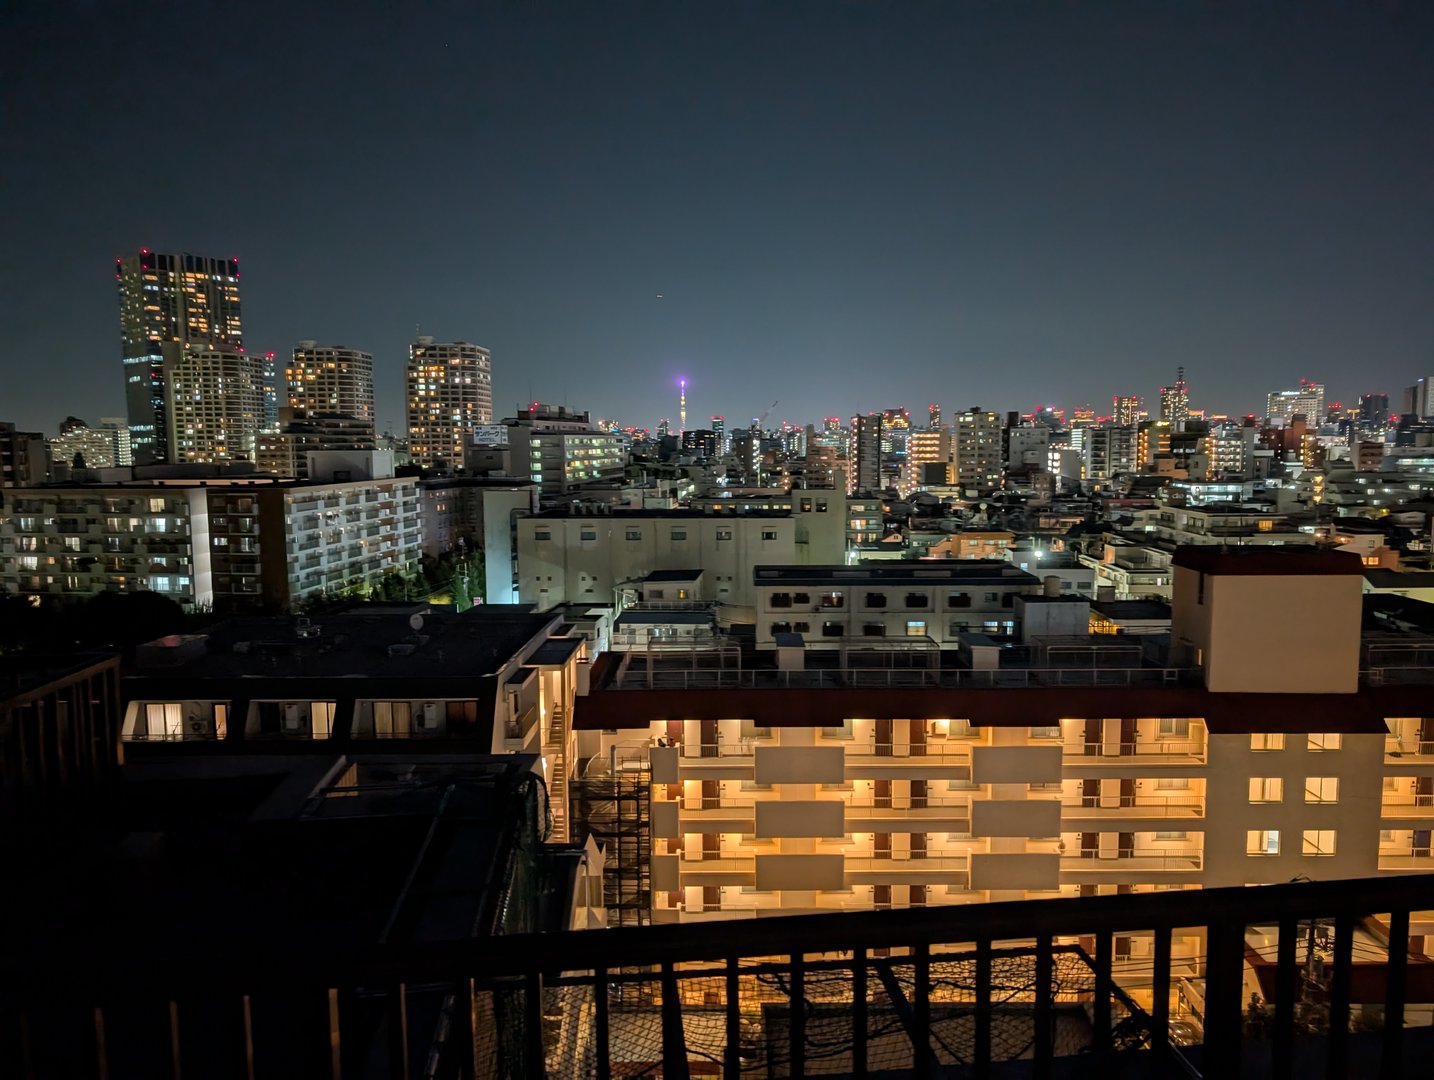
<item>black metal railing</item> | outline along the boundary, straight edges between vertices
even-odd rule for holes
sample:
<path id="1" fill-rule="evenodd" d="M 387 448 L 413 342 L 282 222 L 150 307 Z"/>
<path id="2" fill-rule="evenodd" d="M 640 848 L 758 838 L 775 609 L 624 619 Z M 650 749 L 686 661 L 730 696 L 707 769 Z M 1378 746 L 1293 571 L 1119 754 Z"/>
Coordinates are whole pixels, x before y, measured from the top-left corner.
<path id="1" fill-rule="evenodd" d="M 1427 1029 L 1406 1028 L 1406 1001 L 1429 1001 L 1431 961 L 1410 948 L 1411 913 L 1434 906 L 1434 874 L 1251 887 L 665 925 L 429 943 L 323 959 L 304 955 L 224 955 L 221 937 L 209 955 L 69 957 L 6 979 L 0 1076 L 540 1077 L 839 1076 L 1415 1076 L 1427 1065 Z M 1197 939 L 1203 1045 L 1177 1045 L 1171 1037 L 1172 941 Z M 1255 1023 L 1244 999 L 1253 932 L 1274 953 L 1272 998 Z M 1135 988 L 1120 957 L 1132 933 L 1149 940 L 1148 961 Z M 1370 963 L 1370 926 L 1388 943 L 1377 963 Z M 1330 945 L 1316 964 L 1313 926 Z"/>

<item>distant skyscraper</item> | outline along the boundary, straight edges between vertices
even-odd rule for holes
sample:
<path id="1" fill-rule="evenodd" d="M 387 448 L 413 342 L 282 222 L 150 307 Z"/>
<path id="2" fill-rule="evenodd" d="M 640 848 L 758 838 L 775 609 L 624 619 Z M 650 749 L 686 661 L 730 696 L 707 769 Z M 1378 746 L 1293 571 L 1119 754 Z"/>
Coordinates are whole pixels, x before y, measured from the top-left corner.
<path id="1" fill-rule="evenodd" d="M 1188 390 L 1184 375 L 1184 367 L 1177 368 L 1177 379 L 1172 386 L 1160 388 L 1161 413 L 1160 420 L 1175 424 L 1182 423 L 1189 418 L 1189 401 Z"/>
<path id="2" fill-rule="evenodd" d="M 1303 416 L 1310 427 L 1315 427 L 1325 420 L 1324 402 L 1325 386 L 1301 379 L 1299 390 L 1288 390 L 1274 391 L 1267 395 L 1266 421 L 1272 425 L 1286 426 L 1297 416 Z"/>
<path id="3" fill-rule="evenodd" d="M 1140 398 L 1135 395 L 1126 396 L 1116 395 L 1113 399 L 1113 422 L 1119 426 L 1128 426 L 1138 423 L 1140 418 L 1141 406 Z"/>
<path id="4" fill-rule="evenodd" d="M 956 482 L 964 487 L 993 488 L 999 485 L 1003 464 L 1002 418 L 999 413 L 973 407 L 955 415 L 953 419 L 952 457 Z"/>
<path id="5" fill-rule="evenodd" d="M 182 350 L 164 347 L 194 345 L 205 348 L 237 351 L 243 349 L 238 259 L 222 259 L 186 254 L 162 254 L 145 250 L 116 260 L 127 411 L 135 460 L 140 464 L 171 459 L 168 439 L 166 356 L 173 360 Z"/>
<path id="6" fill-rule="evenodd" d="M 725 456 L 730 450 L 730 445 L 726 428 L 725 416 L 717 415 L 710 418 L 712 430 L 716 438 L 716 456 Z"/>
<path id="7" fill-rule="evenodd" d="M 1434 414 L 1434 409 L 1431 409 L 1431 389 L 1434 389 L 1434 378 L 1419 377 L 1414 384 L 1403 391 L 1401 405 L 1400 416 L 1412 415 L 1421 418 L 1427 418 Z"/>
<path id="8" fill-rule="evenodd" d="M 253 460 L 263 413 L 263 381 L 262 358 L 231 349 L 215 349 L 195 344 L 164 346 L 168 355 L 164 364 L 168 404 L 168 460 L 172 462 L 224 463 L 239 460 Z"/>
<path id="9" fill-rule="evenodd" d="M 852 457 L 849 481 L 854 492 L 878 492 L 883 486 L 882 470 L 883 462 L 883 416 L 878 412 L 852 418 L 850 448 Z"/>
<path id="10" fill-rule="evenodd" d="M 1376 394 L 1362 394 L 1359 399 L 1359 419 L 1361 423 L 1371 424 L 1382 423 L 1389 417 L 1389 399 L 1387 394 L 1380 393 Z"/>
<path id="11" fill-rule="evenodd" d="M 942 422 L 942 411 L 940 405 L 932 403 L 928 407 L 928 430 L 934 431 L 940 429 Z"/>
<path id="12" fill-rule="evenodd" d="M 261 366 L 263 385 L 263 399 L 262 430 L 268 432 L 276 431 L 279 423 L 279 409 L 286 396 L 281 385 L 278 363 L 274 353 L 268 352 L 263 355 Z"/>
<path id="13" fill-rule="evenodd" d="M 414 464 L 426 467 L 459 467 L 463 458 L 463 446 L 469 432 L 477 425 L 492 423 L 491 356 L 488 349 L 464 342 L 436 343 L 432 337 L 419 337 L 410 347 L 406 375 L 406 396 L 411 459 Z"/>
<path id="14" fill-rule="evenodd" d="M 341 415 L 366 424 L 371 438 L 375 428 L 373 362 L 371 354 L 343 346 L 325 346 L 313 341 L 301 341 L 294 350 L 292 360 L 286 371 L 288 406 L 312 416 L 322 414 Z"/>

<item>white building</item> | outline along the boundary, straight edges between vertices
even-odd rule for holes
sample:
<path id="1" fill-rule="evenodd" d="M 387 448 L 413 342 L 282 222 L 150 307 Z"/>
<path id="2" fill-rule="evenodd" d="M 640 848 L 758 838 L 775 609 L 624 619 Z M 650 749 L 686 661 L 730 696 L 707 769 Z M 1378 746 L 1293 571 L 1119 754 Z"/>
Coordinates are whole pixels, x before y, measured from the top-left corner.
<path id="1" fill-rule="evenodd" d="M 51 486 L 16 490 L 7 502 L 9 512 L 0 522 L 0 592 L 56 598 L 86 596 L 105 591 L 154 591 L 189 607 L 267 607 L 280 611 L 315 595 L 368 583 L 387 572 L 414 564 L 421 554 L 417 480 L 389 475 L 370 479 L 335 479 L 336 473 L 364 474 L 365 462 L 338 463 L 317 474 L 327 479 L 301 483 L 212 476 L 202 479 L 136 480 L 120 483 Z"/>

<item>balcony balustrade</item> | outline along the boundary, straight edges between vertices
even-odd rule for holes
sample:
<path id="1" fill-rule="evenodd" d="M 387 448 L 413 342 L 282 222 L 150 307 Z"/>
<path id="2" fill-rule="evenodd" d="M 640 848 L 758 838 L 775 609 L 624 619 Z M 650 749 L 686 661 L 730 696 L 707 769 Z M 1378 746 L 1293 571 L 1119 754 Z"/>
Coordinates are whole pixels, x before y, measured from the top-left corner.
<path id="1" fill-rule="evenodd" d="M 0 1074 L 9 1076 L 262 1075 L 251 1062 L 282 1061 L 285 1076 L 617 1076 L 769 1075 L 1225 1077 L 1256 1076 L 1424 1076 L 1434 1041 L 1405 1003 L 1429 1001 L 1433 964 L 1411 949 L 1411 909 L 1434 895 L 1434 873 L 1416 878 L 1372 879 L 766 918 L 716 926 L 698 923 L 385 945 L 339 959 L 320 951 L 228 949 L 219 936 L 210 950 L 96 958 L 76 952 L 0 983 Z M 1131 934 L 1149 941 L 1135 990 L 1116 954 Z M 1199 1006 L 1199 1025 L 1171 1023 L 1177 982 Z M 1197 980 L 1184 979 L 1189 960 L 1172 947 L 1194 929 L 1201 938 Z M 1253 964 L 1267 998 L 1257 1017 L 1247 1015 L 1247 975 Z M 1316 965 L 1308 949 L 1317 929 L 1323 944 Z"/>

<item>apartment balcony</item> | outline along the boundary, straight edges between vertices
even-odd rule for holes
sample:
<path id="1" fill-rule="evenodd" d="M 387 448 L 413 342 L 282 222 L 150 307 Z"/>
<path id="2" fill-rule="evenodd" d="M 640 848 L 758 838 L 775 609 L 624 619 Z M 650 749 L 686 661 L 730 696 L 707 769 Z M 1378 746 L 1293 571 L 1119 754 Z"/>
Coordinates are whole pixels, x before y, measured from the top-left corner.
<path id="1" fill-rule="evenodd" d="M 1185 883 L 1198 882 L 1203 869 L 1203 853 L 1187 851 L 1168 854 L 1137 849 L 1133 850 L 1088 851 L 1066 852 L 1060 858 L 1061 884 L 1108 884 L 1118 880 L 1129 882 L 1164 881 Z"/>
<path id="2" fill-rule="evenodd" d="M 969 781 L 971 777 L 971 744 L 940 742 L 928 742 L 922 748 L 903 744 L 849 744 L 845 757 L 845 779 L 916 779 Z"/>
<path id="3" fill-rule="evenodd" d="M 1398 735 L 1391 734 L 1386 736 L 1384 753 L 1386 764 L 1425 764 L 1434 765 L 1434 741 L 1422 739 L 1414 732 Z"/>
<path id="4" fill-rule="evenodd" d="M 1381 849 L 1378 858 L 1378 869 L 1382 872 L 1434 874 L 1434 851 L 1427 847 L 1404 847 L 1406 848 Z"/>
<path id="5" fill-rule="evenodd" d="M 690 886 L 738 886 L 755 887 L 757 883 L 757 865 L 755 857 L 723 857 L 696 859 L 674 854 L 668 855 L 654 854 L 651 858 L 651 876 L 653 890 L 669 891 Z"/>
<path id="6" fill-rule="evenodd" d="M 1399 828 L 1402 822 L 1408 822 L 1412 826 L 1429 827 L 1434 821 L 1434 794 L 1384 792 L 1381 819 L 1385 828 Z"/>
<path id="7" fill-rule="evenodd" d="M 1160 738 L 1122 741 L 1118 743 L 1077 741 L 1064 743 L 1064 762 L 1067 769 L 1082 770 L 1090 766 L 1108 767 L 1183 766 L 1203 765 L 1206 760 L 1206 743 L 1203 738 L 1193 739 Z"/>
<path id="8" fill-rule="evenodd" d="M 956 886 L 964 890 L 969 886 L 970 864 L 968 856 L 945 856 L 928 857 L 848 857 L 844 859 L 843 868 L 846 888 L 858 885 L 912 884 Z"/>
<path id="9" fill-rule="evenodd" d="M 1063 822 L 1115 822 L 1128 831 L 1136 827 L 1140 821 L 1168 822 L 1174 820 L 1202 820 L 1205 814 L 1205 800 L 1199 796 L 1167 797 L 1139 795 L 1110 798 L 1091 796 L 1063 800 L 1061 815 Z"/>
<path id="10" fill-rule="evenodd" d="M 566 1077 L 761 1075 L 1048 1077 L 1423 1076 L 1434 1049 L 1426 1016 L 1405 1003 L 1431 1001 L 1433 964 L 1410 948 L 1429 923 L 1412 905 L 1434 894 L 1434 874 L 1417 880 L 1364 879 L 1081 899 L 1043 900 L 751 919 L 737 927 L 685 924 L 388 945 L 334 961 L 320 951 L 237 950 L 219 938 L 203 957 L 119 950 L 106 964 L 78 952 L 7 980 L 0 1004 L 0 1074 L 9 1076 L 248 1075 L 254 1062 L 279 1061 L 285 1074 L 359 1078 L 404 1075 Z M 1187 928 L 1198 928 L 1200 1028 L 1184 1028 L 1200 1045 L 1176 1045 L 1171 1012 L 1182 961 L 1172 943 Z M 1115 957 L 1127 934 L 1147 935 L 1152 947 L 1135 988 Z M 1269 1004 L 1259 1024 L 1244 1016 L 1252 966 Z M 1306 949 L 1316 922 L 1327 930 L 1317 966 Z M 1312 1032 L 1304 1012 L 1313 1001 L 1321 1020 Z"/>
<path id="11" fill-rule="evenodd" d="M 970 831 L 971 800 L 966 796 L 929 796 L 917 804 L 908 798 L 885 800 L 881 805 L 871 799 L 853 800 L 846 803 L 845 824 L 848 831 L 853 833 L 868 832 L 897 833 L 924 832 L 945 832 L 966 833 Z"/>

